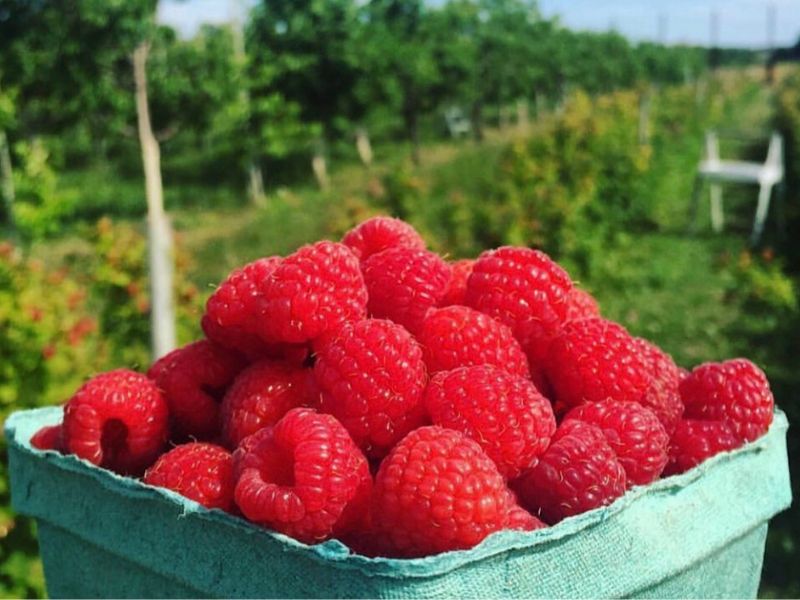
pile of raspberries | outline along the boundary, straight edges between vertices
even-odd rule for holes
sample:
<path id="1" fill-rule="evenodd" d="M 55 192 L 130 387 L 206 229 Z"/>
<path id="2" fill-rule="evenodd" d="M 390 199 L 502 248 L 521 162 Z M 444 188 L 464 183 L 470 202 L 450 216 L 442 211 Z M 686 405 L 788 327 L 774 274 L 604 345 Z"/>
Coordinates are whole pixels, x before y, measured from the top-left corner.
<path id="1" fill-rule="evenodd" d="M 206 337 L 169 353 L 142 374 L 124 368 L 101 374 L 86 382 L 65 405 L 63 423 L 40 430 L 31 441 L 35 447 L 70 453 L 95 465 L 172 490 L 209 508 L 220 509 L 309 544 L 336 538 L 366 556 L 417 557 L 472 547 L 492 533 L 508 529 L 531 531 L 612 502 L 630 489 L 692 468 L 717 453 L 733 449 L 764 434 L 772 421 L 774 400 L 763 371 L 745 359 L 703 364 L 688 373 L 652 342 L 631 336 L 622 325 L 601 317 L 596 301 L 544 252 L 522 247 L 503 247 L 482 253 L 477 259 L 448 262 L 430 250 L 412 226 L 390 217 L 375 217 L 350 230 L 340 242 L 322 241 L 302 247 L 289 256 L 262 258 L 233 271 L 208 300 L 201 324 Z"/>

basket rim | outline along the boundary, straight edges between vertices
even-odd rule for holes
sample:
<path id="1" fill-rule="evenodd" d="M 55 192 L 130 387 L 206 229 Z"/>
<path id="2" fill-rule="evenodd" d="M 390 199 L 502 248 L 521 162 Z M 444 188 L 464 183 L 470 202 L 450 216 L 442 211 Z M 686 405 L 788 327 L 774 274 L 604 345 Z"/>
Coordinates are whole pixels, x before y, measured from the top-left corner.
<path id="1" fill-rule="evenodd" d="M 330 540 L 314 545 L 308 545 L 287 536 L 256 525 L 244 519 L 217 509 L 209 509 L 173 491 L 148 485 L 137 479 L 120 475 L 92 464 L 73 455 L 64 455 L 55 451 L 37 449 L 30 446 L 29 437 L 41 426 L 60 422 L 63 407 L 47 407 L 13 412 L 4 422 L 4 432 L 9 446 L 62 470 L 89 477 L 111 491 L 134 497 L 166 502 L 179 508 L 182 515 L 191 515 L 227 525 L 257 539 L 265 537 L 281 543 L 286 551 L 299 554 L 338 568 L 358 570 L 369 576 L 406 577 L 428 577 L 441 575 L 462 567 L 510 552 L 527 551 L 572 537 L 585 530 L 597 526 L 632 506 L 645 497 L 675 494 L 699 479 L 708 471 L 742 456 L 762 452 L 775 437 L 785 435 L 789 423 L 785 413 L 776 407 L 773 421 L 767 433 L 756 440 L 734 450 L 718 454 L 688 472 L 658 480 L 648 485 L 633 487 L 613 503 L 564 520 L 556 525 L 530 532 L 502 531 L 491 535 L 471 549 L 452 551 L 425 557 L 405 559 L 380 557 L 372 558 L 352 553 L 350 549 L 338 540 Z"/>

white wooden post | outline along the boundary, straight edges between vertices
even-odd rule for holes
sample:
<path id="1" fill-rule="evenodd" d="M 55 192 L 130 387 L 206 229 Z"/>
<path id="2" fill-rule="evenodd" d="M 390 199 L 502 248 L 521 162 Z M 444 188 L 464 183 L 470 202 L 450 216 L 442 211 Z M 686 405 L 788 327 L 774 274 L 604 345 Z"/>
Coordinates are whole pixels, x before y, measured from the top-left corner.
<path id="1" fill-rule="evenodd" d="M 714 181 L 710 186 L 710 203 L 712 228 L 716 233 L 720 233 L 723 229 L 724 225 L 723 198 L 721 185 Z M 706 135 L 706 159 L 710 165 L 718 163 L 720 159 L 718 138 L 716 132 L 710 130 Z"/>
<path id="2" fill-rule="evenodd" d="M 173 248 L 171 227 L 163 206 L 163 190 L 160 166 L 160 150 L 159 145 L 153 133 L 149 113 L 147 94 L 146 63 L 149 51 L 149 42 L 143 42 L 133 52 L 133 62 L 138 130 L 142 154 L 148 210 L 148 245 L 151 295 L 151 335 L 153 360 L 157 359 L 174 349 L 176 344 L 175 317 L 172 288 L 173 282 Z"/>
<path id="3" fill-rule="evenodd" d="M 723 197 L 721 184 L 717 183 L 711 183 L 710 188 L 711 216 L 712 228 L 715 233 L 719 233 L 723 230 L 724 226 Z"/>
<path id="4" fill-rule="evenodd" d="M 364 127 L 358 127 L 355 132 L 356 142 L 356 147 L 360 158 L 363 164 L 367 167 L 371 166 L 373 159 L 373 153 L 368 132 L 368 130 Z"/>
<path id="5" fill-rule="evenodd" d="M 325 141 L 321 138 L 315 142 L 312 160 L 312 170 L 319 186 L 322 191 L 327 191 L 329 188 L 329 180 L 327 168 L 327 163 L 325 155 Z"/>

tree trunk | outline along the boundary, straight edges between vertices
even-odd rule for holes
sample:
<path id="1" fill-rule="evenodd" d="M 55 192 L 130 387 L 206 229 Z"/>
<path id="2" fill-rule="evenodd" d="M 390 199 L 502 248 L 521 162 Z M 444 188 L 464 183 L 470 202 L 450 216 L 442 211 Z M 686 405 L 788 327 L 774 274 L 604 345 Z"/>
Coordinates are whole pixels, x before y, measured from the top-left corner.
<path id="1" fill-rule="evenodd" d="M 508 128 L 511 117 L 510 118 L 508 107 L 502 105 L 499 107 L 498 120 L 498 128 L 502 131 Z"/>
<path id="2" fill-rule="evenodd" d="M 148 210 L 148 241 L 151 299 L 151 333 L 153 358 L 158 359 L 176 347 L 175 317 L 172 289 L 173 277 L 172 230 L 163 206 L 163 190 L 160 166 L 160 148 L 152 130 L 148 105 L 146 71 L 146 63 L 149 51 L 149 42 L 142 42 L 133 53 L 133 62 L 138 130 L 142 154 Z"/>
<path id="3" fill-rule="evenodd" d="M 244 40 L 243 22 L 241 16 L 245 9 L 243 0 L 234 0 L 229 6 L 230 12 L 233 17 L 231 24 L 234 40 L 234 55 L 235 61 L 242 74 L 245 73 L 246 63 L 246 56 Z M 247 156 L 248 168 L 248 194 L 252 203 L 258 205 L 264 205 L 265 196 L 262 170 L 255 155 Z M 250 102 L 250 95 L 246 85 L 239 90 L 239 102 L 243 103 L 249 114 Z"/>
<path id="4" fill-rule="evenodd" d="M 474 138 L 477 142 L 482 142 L 484 138 L 483 117 L 483 103 L 481 100 L 477 100 L 472 104 L 471 111 L 471 121 Z"/>
<path id="5" fill-rule="evenodd" d="M 539 92 L 535 92 L 535 102 L 536 116 L 537 120 L 541 118 L 546 110 L 545 99 L 543 93 Z"/>
<path id="6" fill-rule="evenodd" d="M 248 169 L 248 192 L 251 202 L 258 206 L 264 205 L 265 201 L 265 196 L 262 169 L 252 160 Z"/>
<path id="7" fill-rule="evenodd" d="M 369 135 L 367 129 L 364 127 L 358 127 L 355 132 L 356 140 L 356 147 L 360 158 L 363 164 L 368 168 L 371 166 L 373 159 L 373 155 Z"/>
<path id="8" fill-rule="evenodd" d="M 411 159 L 415 165 L 420 165 L 420 146 L 418 126 L 418 118 L 417 113 L 414 107 L 407 103 L 402 113 L 406 132 L 406 136 L 411 145 Z"/>
<path id="9" fill-rule="evenodd" d="M 14 227 L 14 216 L 13 209 L 15 197 L 15 191 L 8 139 L 4 130 L 0 129 L 0 195 L 2 195 L 6 222 L 12 230 Z"/>
<path id="10" fill-rule="evenodd" d="M 523 98 L 518 99 L 516 104 L 517 126 L 520 132 L 524 132 L 527 131 L 529 124 L 529 107 L 527 99 Z"/>
<path id="11" fill-rule="evenodd" d="M 652 96 L 652 90 L 649 88 L 644 91 L 640 97 L 639 104 L 638 138 L 639 144 L 642 145 L 647 145 L 650 141 L 650 115 Z"/>
<path id="12" fill-rule="evenodd" d="M 329 180 L 327 170 L 327 164 L 325 156 L 325 147 L 324 140 L 318 140 L 314 148 L 314 153 L 312 159 L 312 170 L 319 186 L 321 190 L 326 191 L 329 189 Z"/>

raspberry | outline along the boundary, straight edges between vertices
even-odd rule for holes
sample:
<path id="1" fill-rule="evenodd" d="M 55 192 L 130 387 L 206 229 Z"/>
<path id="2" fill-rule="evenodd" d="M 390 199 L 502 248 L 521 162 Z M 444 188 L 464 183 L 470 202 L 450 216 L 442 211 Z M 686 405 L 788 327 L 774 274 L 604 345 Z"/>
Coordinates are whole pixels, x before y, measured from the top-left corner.
<path id="1" fill-rule="evenodd" d="M 272 426 L 267 426 L 243 439 L 232 453 L 233 465 L 234 481 L 238 481 L 240 475 L 243 467 L 243 459 L 249 453 L 260 443 L 262 439 L 272 436 Z"/>
<path id="2" fill-rule="evenodd" d="M 565 420 L 574 419 L 595 425 L 602 431 L 609 445 L 615 453 L 619 462 L 625 470 L 628 488 L 637 485 L 645 485 L 657 479 L 663 470 L 667 460 L 669 437 L 654 412 L 638 403 L 632 402 L 602 402 L 582 405 L 573 409 L 566 415 Z"/>
<path id="3" fill-rule="evenodd" d="M 241 357 L 207 340 L 200 340 L 173 351 L 156 362 L 148 371 L 148 375 L 164 393 L 169 406 L 173 435 L 178 440 L 193 438 L 207 440 L 216 436 L 220 431 L 219 406 L 227 388 L 244 366 Z"/>
<path id="4" fill-rule="evenodd" d="M 740 441 L 752 441 L 764 434 L 772 423 L 774 400 L 766 376 L 756 365 L 745 359 L 734 359 L 719 363 L 705 363 L 695 368 L 688 377 L 680 383 L 680 392 L 685 408 L 685 417 L 692 419 L 723 421 L 730 425 L 734 433 Z"/>
<path id="5" fill-rule="evenodd" d="M 640 400 L 641 404 L 651 409 L 660 420 L 668 435 L 672 434 L 684 411 L 684 407 L 680 397 L 679 386 L 681 377 L 678 368 L 670 356 L 655 345 L 641 338 L 633 338 L 643 360 L 648 364 L 650 372 L 650 382 L 647 390 Z"/>
<path id="6" fill-rule="evenodd" d="M 233 508 L 233 490 L 234 486 L 232 456 L 226 449 L 212 444 L 195 442 L 177 446 L 159 458 L 153 466 L 148 469 L 143 478 L 145 484 L 170 489 L 210 509 L 216 508 L 230 512 Z"/>
<path id="7" fill-rule="evenodd" d="M 63 427 L 60 423 L 59 425 L 45 426 L 38 430 L 30 439 L 30 445 L 35 448 L 41 450 L 52 450 L 61 452 L 63 447 L 62 436 Z"/>
<path id="8" fill-rule="evenodd" d="M 439 302 L 439 306 L 444 307 L 454 305 L 464 305 L 468 279 L 472 272 L 474 266 L 475 260 L 471 259 L 463 259 L 450 263 L 451 271 L 451 277 L 444 296 Z"/>
<path id="9" fill-rule="evenodd" d="M 458 367 L 487 364 L 496 366 L 512 374 L 524 377 L 529 377 L 527 358 L 508 327 L 484 314 L 464 306 L 452 306 L 430 310 L 417 335 L 429 373 L 450 370 Z"/>
<path id="10" fill-rule="evenodd" d="M 409 224 L 401 220 L 384 216 L 377 216 L 364 221 L 346 233 L 342 240 L 343 244 L 349 247 L 361 261 L 365 261 L 368 257 L 391 247 L 401 247 L 424 250 L 426 246 L 425 242 L 416 230 Z"/>
<path id="11" fill-rule="evenodd" d="M 524 506 L 550 524 L 610 503 L 624 493 L 626 486 L 625 471 L 598 427 L 578 420 L 569 420 L 562 423 L 557 430 L 547 451 L 540 457 L 536 465 L 512 484 Z"/>
<path id="12" fill-rule="evenodd" d="M 156 385 L 144 375 L 125 369 L 120 369 L 98 375 L 86 382 L 66 404 L 63 425 L 63 436 L 64 450 L 96 465 L 124 474 L 139 474 L 155 460 L 160 453 L 167 439 L 169 419 L 168 407 L 163 395 Z"/>
<path id="13" fill-rule="evenodd" d="M 512 479 L 534 464 L 537 457 L 545 451 L 557 427 L 550 402 L 539 393 L 531 381 L 525 378 L 509 374 L 494 366 L 483 365 L 460 368 L 434 375 L 425 392 L 425 406 L 434 424 L 461 432 L 477 442 L 495 463 L 500 473 L 508 479 Z"/>
<path id="14" fill-rule="evenodd" d="M 272 356 L 275 352 L 274 346 L 268 343 L 258 335 L 259 323 L 264 317 L 264 288 L 269 278 L 281 262 L 281 257 L 274 256 L 255 260 L 239 269 L 234 270 L 212 295 L 206 305 L 206 311 L 202 318 L 202 327 L 208 339 L 222 346 L 242 353 L 252 359 L 264 356 Z"/>
<path id="15" fill-rule="evenodd" d="M 567 298 L 573 284 L 566 272 L 543 252 L 526 248 L 512 247 L 502 247 L 481 254 L 477 260 L 467 284 L 465 304 L 489 315 L 510 327 L 526 353 L 532 371 L 536 370 L 537 366 L 546 354 L 548 345 L 565 319 L 567 311 Z"/>
<path id="16" fill-rule="evenodd" d="M 429 309 L 437 305 L 445 293 L 450 277 L 450 268 L 439 256 L 431 252 L 400 247 L 393 247 L 371 256 L 363 264 L 364 277 L 369 294 L 369 310 L 372 317 L 389 319 L 404 326 L 413 333 L 419 328 Z"/>
<path id="17" fill-rule="evenodd" d="M 740 446 L 741 442 L 727 423 L 720 421 L 705 421 L 690 419 L 684 419 L 678 423 L 670 442 L 669 453 L 669 460 L 664 471 L 664 476 L 679 474 L 688 471 L 711 457 L 721 452 L 732 450 Z"/>
<path id="18" fill-rule="evenodd" d="M 513 492 L 509 490 L 511 496 L 510 507 L 508 513 L 507 529 L 523 531 L 532 531 L 547 527 L 546 524 L 523 508 L 517 503 L 517 499 Z"/>
<path id="19" fill-rule="evenodd" d="M 568 295 L 566 320 L 570 321 L 584 318 L 601 317 L 599 306 L 596 299 L 588 292 L 578 287 L 573 287 Z"/>
<path id="20" fill-rule="evenodd" d="M 264 318 L 260 324 L 262 338 L 281 342 L 300 343 L 309 341 L 347 321 L 360 319 L 366 316 L 367 292 L 357 258 L 344 244 L 322 241 L 301 248 L 293 254 L 283 259 L 264 285 Z"/>
<path id="21" fill-rule="evenodd" d="M 381 464 L 375 480 L 372 506 L 374 539 L 383 554 L 404 557 L 416 557 L 473 547 L 490 534 L 505 528 L 510 522 L 511 498 L 503 479 L 494 464 L 477 443 L 459 432 L 435 426 L 426 426 L 413 431 L 394 447 Z"/>
<path id="22" fill-rule="evenodd" d="M 347 429 L 355 442 L 372 458 L 381 458 L 397 442 L 410 431 L 424 423 L 425 415 L 422 397 L 427 381 L 427 375 L 420 347 L 411 335 L 401 326 L 386 320 L 369 319 L 358 322 L 346 324 L 319 344 L 314 372 L 321 394 L 321 410 L 337 417 Z"/>
<path id="23" fill-rule="evenodd" d="M 264 429 L 254 446 L 241 460 L 239 477 L 235 487 L 235 500 L 244 515 L 251 520 L 307 543 L 313 543 L 348 532 L 368 508 L 372 483 L 367 460 L 355 445 L 345 429 L 334 417 L 303 408 L 296 408 L 288 412 L 275 426 Z"/>
<path id="24" fill-rule="evenodd" d="M 282 363 L 266 360 L 252 364 L 238 375 L 224 396 L 221 407 L 221 415 L 223 439 L 234 448 L 246 437 L 268 425 L 273 425 L 290 409 L 301 406 L 307 406 L 314 402 L 314 385 L 311 371 Z"/>
<path id="25" fill-rule="evenodd" d="M 251 361 L 266 359 L 286 362 L 299 366 L 303 365 L 310 353 L 310 347 L 306 344 L 268 343 L 263 341 L 253 334 L 249 333 L 245 330 L 234 331 L 230 330 L 220 330 L 218 326 L 209 319 L 208 315 L 204 315 L 201 322 L 202 327 L 207 338 L 214 343 L 224 348 L 240 353 Z"/>
<path id="26" fill-rule="evenodd" d="M 551 345 L 545 367 L 548 380 L 552 387 L 557 401 L 570 408 L 589 402 L 598 402 L 606 400 L 623 401 L 640 401 L 650 384 L 650 372 L 633 339 L 621 325 L 599 318 L 572 321 L 566 324 Z"/>

